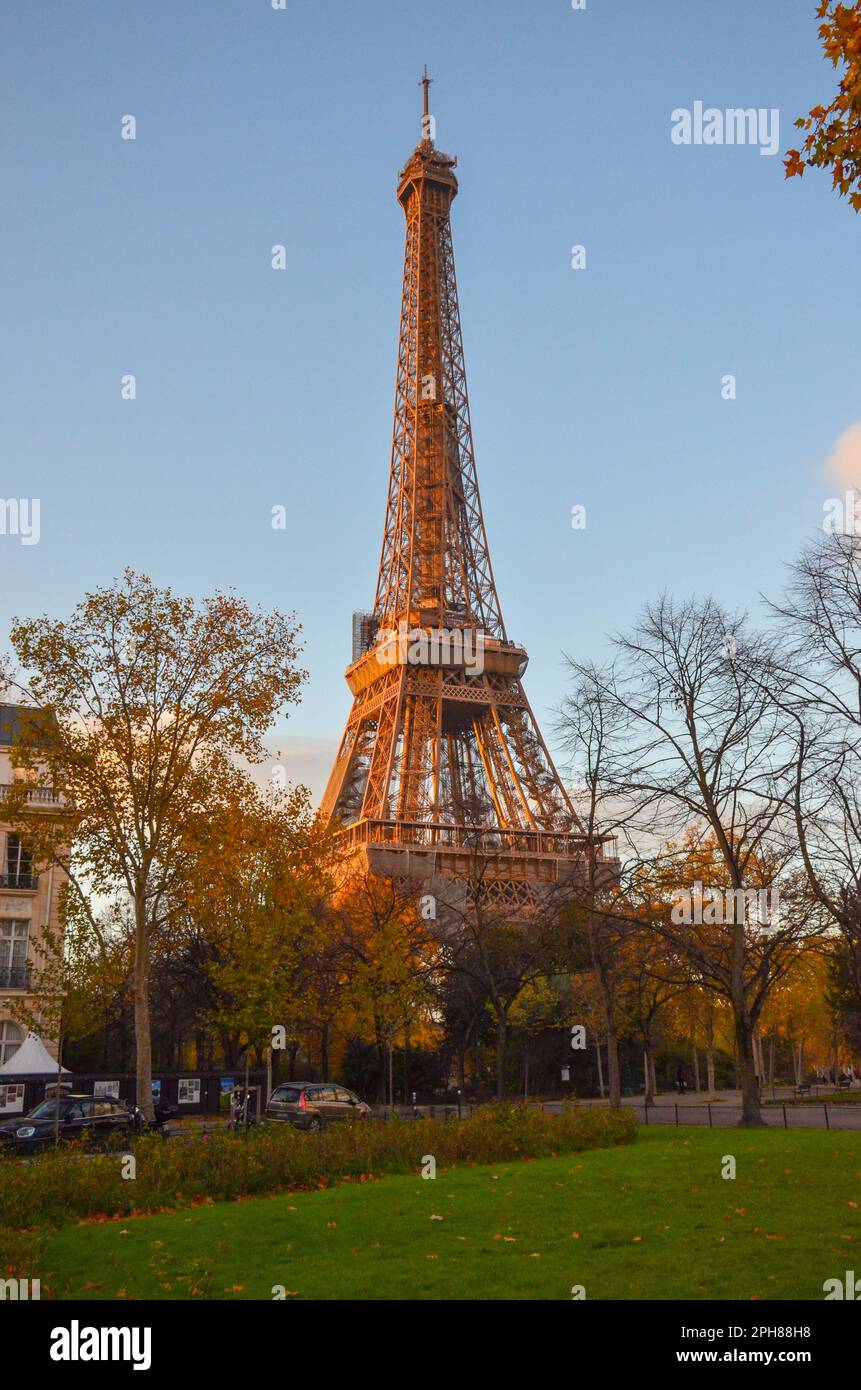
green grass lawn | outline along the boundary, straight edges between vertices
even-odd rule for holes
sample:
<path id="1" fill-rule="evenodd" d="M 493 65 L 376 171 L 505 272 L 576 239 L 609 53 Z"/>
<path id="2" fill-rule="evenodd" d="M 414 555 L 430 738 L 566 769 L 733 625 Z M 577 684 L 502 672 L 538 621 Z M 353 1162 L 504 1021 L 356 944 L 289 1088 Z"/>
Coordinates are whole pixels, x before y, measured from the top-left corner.
<path id="1" fill-rule="evenodd" d="M 584 1285 L 587 1299 L 823 1299 L 822 1281 L 861 1266 L 861 1135 L 809 1131 L 641 1130 L 637 1144 L 558 1158 L 440 1171 L 435 1180 L 396 1176 L 365 1184 L 344 1183 L 330 1189 L 210 1206 L 168 1215 L 66 1227 L 46 1235 L 38 1261 L 44 1296 L 95 1299 L 270 1299 L 276 1284 L 298 1299 L 570 1299 L 572 1285 Z M 723 1154 L 737 1160 L 736 1180 L 720 1177 Z"/>

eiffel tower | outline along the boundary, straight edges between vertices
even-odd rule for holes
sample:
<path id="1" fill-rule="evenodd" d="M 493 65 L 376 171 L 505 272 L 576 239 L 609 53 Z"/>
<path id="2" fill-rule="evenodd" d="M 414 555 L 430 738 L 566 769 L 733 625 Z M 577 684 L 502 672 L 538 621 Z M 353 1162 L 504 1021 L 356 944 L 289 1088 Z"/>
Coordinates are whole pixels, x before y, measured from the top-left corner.
<path id="1" fill-rule="evenodd" d="M 527 651 L 508 637 L 493 576 L 478 487 L 470 420 L 449 211 L 457 192 L 456 159 L 436 149 L 425 68 L 422 137 L 399 176 L 397 194 L 406 222 L 392 450 L 385 524 L 373 611 L 353 615 L 353 659 L 345 674 L 354 702 L 320 809 L 343 850 L 363 853 L 372 871 L 388 877 L 472 878 L 481 859 L 483 892 L 506 905 L 534 905 L 537 885 L 564 882 L 582 861 L 584 834 L 528 703 L 521 680 L 527 664 Z"/>

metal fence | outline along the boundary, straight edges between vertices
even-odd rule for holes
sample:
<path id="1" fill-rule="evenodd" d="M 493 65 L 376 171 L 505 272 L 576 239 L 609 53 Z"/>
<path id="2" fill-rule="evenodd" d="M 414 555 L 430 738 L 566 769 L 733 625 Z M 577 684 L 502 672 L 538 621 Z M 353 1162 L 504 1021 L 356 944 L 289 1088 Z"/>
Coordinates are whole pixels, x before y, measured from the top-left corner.
<path id="1" fill-rule="evenodd" d="M 739 1124 L 743 1114 L 741 1105 L 728 1102 L 707 1102 L 699 1104 L 648 1104 L 638 1101 L 623 1106 L 632 1110 L 639 1123 L 649 1126 L 677 1127 L 730 1128 Z M 839 1131 L 861 1130 L 861 1105 L 837 1105 L 821 1102 L 802 1104 L 773 1102 L 762 1104 L 763 1121 L 768 1127 L 790 1129 L 825 1129 Z M 393 1118 L 447 1120 L 470 1117 L 480 1106 L 463 1102 L 460 1106 L 448 1104 L 407 1106 L 401 1105 L 372 1107 L 375 1119 L 386 1120 Z M 539 1102 L 530 1103 L 548 1113 L 557 1113 L 561 1108 L 560 1102 Z"/>
<path id="2" fill-rule="evenodd" d="M 795 1104 L 794 1103 L 763 1103 L 761 1111 L 764 1122 L 768 1127 L 791 1129 L 861 1130 L 861 1105 L 830 1105 L 826 1102 Z M 739 1123 L 743 1113 L 741 1105 L 727 1102 L 690 1105 L 670 1104 L 649 1105 L 636 1101 L 631 1108 L 644 1125 L 674 1126 L 685 1125 L 713 1128 L 733 1127 Z"/>
<path id="3" fill-rule="evenodd" d="M 466 1102 L 459 1104 L 434 1104 L 412 1105 L 396 1104 L 392 1106 L 386 1105 L 371 1105 L 372 1113 L 375 1119 L 388 1120 L 392 1118 L 405 1119 L 423 1119 L 440 1120 L 465 1119 L 471 1116 L 479 1106 Z"/>

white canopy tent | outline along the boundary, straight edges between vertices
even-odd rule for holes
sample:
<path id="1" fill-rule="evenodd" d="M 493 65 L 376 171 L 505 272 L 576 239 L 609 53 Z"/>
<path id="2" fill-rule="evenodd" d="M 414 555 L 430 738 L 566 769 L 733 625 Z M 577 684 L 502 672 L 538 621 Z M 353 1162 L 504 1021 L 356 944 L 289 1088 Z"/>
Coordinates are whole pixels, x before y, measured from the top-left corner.
<path id="1" fill-rule="evenodd" d="M 38 1035 L 30 1031 L 25 1040 L 12 1056 L 0 1067 L 0 1076 L 11 1076 L 18 1077 L 50 1074 L 55 1076 L 58 1071 L 57 1062 L 46 1049 Z M 70 1074 L 66 1068 L 58 1068 L 63 1073 Z"/>

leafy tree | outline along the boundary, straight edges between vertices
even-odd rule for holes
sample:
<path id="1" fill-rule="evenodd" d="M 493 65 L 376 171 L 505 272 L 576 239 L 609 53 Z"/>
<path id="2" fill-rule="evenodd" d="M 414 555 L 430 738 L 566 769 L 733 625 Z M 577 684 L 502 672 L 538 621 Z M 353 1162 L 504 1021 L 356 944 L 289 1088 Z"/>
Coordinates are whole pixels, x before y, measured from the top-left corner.
<path id="1" fill-rule="evenodd" d="M 303 674 L 296 666 L 298 629 L 291 617 L 253 609 L 238 596 L 218 592 L 199 604 L 154 585 L 150 579 L 126 569 L 122 579 L 85 596 L 66 621 L 42 617 L 13 623 L 12 644 L 28 678 L 20 687 L 34 708 L 14 755 L 19 766 L 33 774 L 47 764 L 50 782 L 62 797 L 62 814 L 27 826 L 37 838 L 34 857 L 62 864 L 82 905 L 92 893 L 112 897 L 122 890 L 131 901 L 134 926 L 133 986 L 138 1103 L 151 1116 L 150 954 L 155 937 L 166 928 L 186 893 L 183 843 L 189 821 L 206 815 L 215 788 L 239 758 L 261 763 L 266 755 L 260 739 L 279 711 L 298 696 Z M 16 808 L 10 796 L 12 812 L 26 813 L 23 801 Z"/>
<path id="2" fill-rule="evenodd" d="M 789 149 L 785 158 L 786 177 L 802 176 L 807 166 L 831 170 L 833 188 L 848 199 L 856 213 L 861 211 L 861 0 L 846 5 L 837 0 L 821 0 L 817 12 L 824 55 L 835 68 L 844 66 L 837 92 L 828 105 L 815 105 L 807 116 L 796 119 L 796 127 L 807 132 L 801 149 Z"/>
<path id="3" fill-rule="evenodd" d="M 331 910 L 332 923 L 340 943 L 340 956 L 345 982 L 341 1026 L 348 1035 L 373 1039 L 378 1055 L 378 1100 L 387 1094 L 389 1103 L 393 1103 L 393 1050 L 396 1038 L 428 1013 L 433 999 L 440 952 L 422 913 L 415 883 L 380 877 L 359 863 L 343 867 Z"/>
<path id="4" fill-rule="evenodd" d="M 61 895 L 59 928 L 46 924 L 32 947 L 34 957 L 30 993 L 24 997 L 11 996 L 1 1001 L 18 1022 L 40 1035 L 46 1032 L 57 1039 L 57 1080 L 59 1084 L 64 1062 L 64 1046 L 67 1041 L 83 1037 L 104 1021 L 105 1000 L 112 998 L 125 973 L 126 961 L 122 948 L 104 932 L 92 933 L 89 915 L 81 912 L 75 896 L 65 887 Z M 55 1144 L 58 1140 L 59 1107 L 55 1119 Z"/>
<path id="5" fill-rule="evenodd" d="M 689 984 L 688 973 L 683 962 L 674 958 L 666 940 L 652 930 L 647 922 L 638 929 L 634 928 L 625 933 L 619 947 L 626 960 L 620 993 L 620 1011 L 629 1032 L 636 1036 L 642 1048 L 644 1061 L 645 1103 L 652 1103 L 655 1093 L 655 1053 L 658 1027 L 667 1015 L 669 1005 L 687 990 Z"/>

